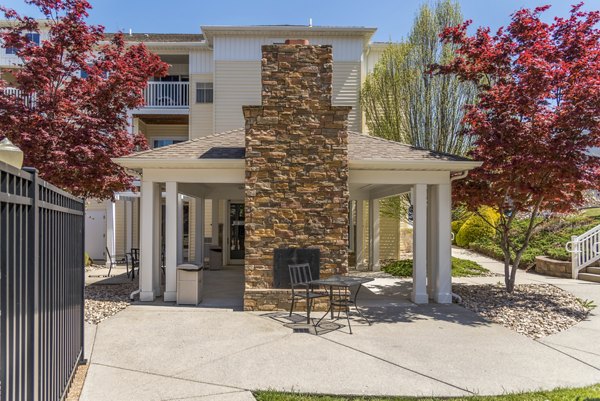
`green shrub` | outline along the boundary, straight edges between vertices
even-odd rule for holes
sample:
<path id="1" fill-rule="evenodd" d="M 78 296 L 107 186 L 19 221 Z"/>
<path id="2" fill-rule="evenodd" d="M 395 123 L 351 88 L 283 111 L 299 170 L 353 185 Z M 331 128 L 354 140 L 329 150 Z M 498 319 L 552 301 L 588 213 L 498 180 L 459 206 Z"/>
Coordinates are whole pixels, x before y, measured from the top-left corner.
<path id="1" fill-rule="evenodd" d="M 571 256 L 565 249 L 565 244 L 570 240 L 572 235 L 579 235 L 600 224 L 600 216 L 591 216 L 583 214 L 568 216 L 558 216 L 552 218 L 540 228 L 535 231 L 532 236 L 528 247 L 522 256 L 521 262 L 524 267 L 534 264 L 536 256 L 547 256 L 554 259 L 566 261 L 570 260 Z M 500 246 L 500 237 L 497 236 L 492 238 L 486 237 L 479 238 L 469 244 L 469 248 L 486 255 L 499 260 L 503 260 L 504 256 Z M 529 220 L 516 220 L 510 234 L 511 239 L 517 246 L 523 243 Z M 511 262 L 514 258 L 514 253 L 511 257 Z"/>
<path id="2" fill-rule="evenodd" d="M 93 262 L 93 260 L 92 260 L 87 252 L 84 252 L 84 265 L 86 266 L 90 266 Z"/>
<path id="3" fill-rule="evenodd" d="M 451 226 L 452 233 L 454 234 L 453 242 L 455 243 L 456 241 L 456 237 L 460 229 L 464 223 L 464 221 L 458 220 L 454 221 L 452 221 Z"/>
<path id="4" fill-rule="evenodd" d="M 452 277 L 466 277 L 487 275 L 489 271 L 477 263 L 473 261 L 452 257 Z M 413 263 L 413 259 L 403 259 L 388 263 L 382 267 L 382 270 L 396 277 L 412 277 Z"/>
<path id="5" fill-rule="evenodd" d="M 490 238 L 494 237 L 496 233 L 494 226 L 497 224 L 500 216 L 498 212 L 489 207 L 482 207 L 479 211 L 483 218 L 477 214 L 471 215 L 460 228 L 455 237 L 456 244 L 461 247 L 466 247 L 473 242 L 483 237 Z"/>

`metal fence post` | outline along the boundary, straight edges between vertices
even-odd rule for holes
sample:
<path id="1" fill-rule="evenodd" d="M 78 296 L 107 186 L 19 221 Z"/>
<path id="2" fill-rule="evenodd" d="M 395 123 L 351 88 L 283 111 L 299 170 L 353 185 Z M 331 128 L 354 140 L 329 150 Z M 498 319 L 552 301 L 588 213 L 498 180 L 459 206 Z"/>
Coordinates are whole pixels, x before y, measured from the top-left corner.
<path id="1" fill-rule="evenodd" d="M 83 266 L 81 268 L 81 284 L 83 287 L 81 293 L 81 312 L 80 316 L 81 320 L 81 358 L 79 364 L 87 365 L 87 360 L 85 357 L 85 328 L 84 330 L 85 322 L 84 312 L 85 298 L 85 269 L 86 265 L 85 252 L 85 218 L 86 220 L 85 211 L 85 199 L 83 199 L 83 214 L 81 228 L 81 240 L 82 242 L 81 246 Z"/>
<path id="2" fill-rule="evenodd" d="M 30 305 L 30 318 L 32 321 L 32 346 L 30 350 L 31 357 L 31 364 L 28 365 L 28 375 L 30 382 L 28 387 L 31 392 L 30 399 L 37 401 L 40 399 L 39 380 L 39 334 L 40 322 L 39 305 L 40 299 L 39 294 L 40 290 L 39 263 L 39 211 L 38 206 L 39 200 L 38 173 L 36 169 L 32 168 L 23 168 L 23 170 L 31 174 L 31 179 L 29 183 L 29 195 L 31 202 L 28 218 L 28 266 L 27 282 L 28 289 L 33 295 L 33 301 Z"/>

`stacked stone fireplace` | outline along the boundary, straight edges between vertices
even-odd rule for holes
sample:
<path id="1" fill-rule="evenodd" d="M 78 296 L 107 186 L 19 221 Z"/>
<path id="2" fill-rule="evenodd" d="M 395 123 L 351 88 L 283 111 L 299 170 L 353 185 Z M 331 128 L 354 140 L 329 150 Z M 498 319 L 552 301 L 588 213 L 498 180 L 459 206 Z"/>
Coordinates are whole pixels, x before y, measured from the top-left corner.
<path id="1" fill-rule="evenodd" d="M 332 47 L 328 45 L 310 45 L 304 40 L 262 46 L 262 105 L 244 107 L 246 151 L 245 204 L 246 227 L 245 282 L 244 309 L 249 310 L 276 310 L 289 308 L 290 290 L 281 284 L 281 279 L 275 277 L 275 249 L 281 255 L 318 255 L 318 273 L 321 278 L 346 272 L 348 265 L 348 150 L 347 117 L 352 107 L 332 106 Z M 318 252 L 301 252 L 315 248 Z M 296 256 L 296 262 L 305 262 Z"/>

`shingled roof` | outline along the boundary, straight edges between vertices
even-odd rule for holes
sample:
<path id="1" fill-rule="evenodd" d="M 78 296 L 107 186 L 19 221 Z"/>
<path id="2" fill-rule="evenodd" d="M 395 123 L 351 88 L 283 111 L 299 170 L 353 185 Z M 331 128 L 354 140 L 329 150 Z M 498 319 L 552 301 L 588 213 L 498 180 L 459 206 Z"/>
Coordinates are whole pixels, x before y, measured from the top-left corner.
<path id="1" fill-rule="evenodd" d="M 244 159 L 245 151 L 245 129 L 239 129 L 211 135 L 159 148 L 140 152 L 129 155 L 127 159 L 145 159 L 162 160 L 166 159 L 193 160 L 212 159 L 227 160 Z M 450 161 L 459 162 L 472 161 L 471 159 L 443 153 L 427 150 L 361 133 L 349 131 L 348 149 L 350 161 L 360 161 L 379 160 L 392 161 L 396 160 L 411 161 Z"/>

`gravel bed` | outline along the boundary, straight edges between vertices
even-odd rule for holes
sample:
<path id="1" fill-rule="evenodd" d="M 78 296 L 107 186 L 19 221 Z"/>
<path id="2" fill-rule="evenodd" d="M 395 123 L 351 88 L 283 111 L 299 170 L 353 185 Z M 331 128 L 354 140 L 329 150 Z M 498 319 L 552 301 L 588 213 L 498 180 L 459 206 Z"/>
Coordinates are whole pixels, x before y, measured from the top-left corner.
<path id="1" fill-rule="evenodd" d="M 584 307 L 580 301 L 570 293 L 552 285 L 544 284 L 538 284 L 516 285 L 513 294 L 507 293 L 503 285 L 477 285 L 455 284 L 452 291 L 462 298 L 461 305 L 487 319 L 534 339 L 538 339 L 568 329 L 586 318 L 591 309 Z"/>
<path id="2" fill-rule="evenodd" d="M 85 287 L 85 312 L 84 310 L 85 321 L 93 324 L 97 324 L 109 317 L 114 315 L 125 308 L 130 304 L 129 295 L 138 288 L 137 279 L 131 282 L 116 284 L 93 284 Z"/>
<path id="3" fill-rule="evenodd" d="M 102 269 L 105 269 L 106 267 L 105 265 L 95 264 L 90 264 L 92 265 L 85 266 L 85 272 L 89 272 Z"/>

